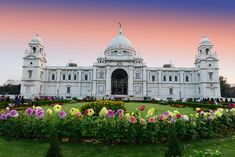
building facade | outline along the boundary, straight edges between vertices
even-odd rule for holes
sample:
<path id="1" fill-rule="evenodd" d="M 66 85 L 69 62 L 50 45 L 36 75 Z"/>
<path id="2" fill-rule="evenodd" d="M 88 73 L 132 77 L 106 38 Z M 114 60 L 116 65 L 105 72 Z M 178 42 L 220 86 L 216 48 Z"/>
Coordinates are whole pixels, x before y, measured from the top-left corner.
<path id="1" fill-rule="evenodd" d="M 23 58 L 23 68 L 21 94 L 27 98 L 38 96 L 54 96 L 71 98 L 76 97 L 81 99 L 87 96 L 94 96 L 100 99 L 104 97 L 122 97 L 132 99 L 141 99 L 146 96 L 157 99 L 172 99 L 195 98 L 202 98 L 206 97 L 215 98 L 220 97 L 219 71 L 217 54 L 212 50 L 213 46 L 209 39 L 205 36 L 200 40 L 195 61 L 195 67 L 189 68 L 185 67 L 175 67 L 171 64 L 167 64 L 162 67 L 147 67 L 142 58 L 138 56 L 130 41 L 124 36 L 121 26 L 120 24 L 119 26 L 117 35 L 113 38 L 104 52 L 103 56 L 97 58 L 97 60 L 91 67 L 79 66 L 74 63 L 69 63 L 65 66 L 46 66 L 47 61 L 42 39 L 37 34 L 30 42 Z"/>

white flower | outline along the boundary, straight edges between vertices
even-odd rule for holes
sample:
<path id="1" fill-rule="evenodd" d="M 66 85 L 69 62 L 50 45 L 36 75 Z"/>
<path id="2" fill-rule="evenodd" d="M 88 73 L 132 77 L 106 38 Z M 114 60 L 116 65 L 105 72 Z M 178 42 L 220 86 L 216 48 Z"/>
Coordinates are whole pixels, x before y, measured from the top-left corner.
<path id="1" fill-rule="evenodd" d="M 183 115 L 182 118 L 183 119 L 186 121 L 189 121 L 189 117 L 187 115 Z"/>

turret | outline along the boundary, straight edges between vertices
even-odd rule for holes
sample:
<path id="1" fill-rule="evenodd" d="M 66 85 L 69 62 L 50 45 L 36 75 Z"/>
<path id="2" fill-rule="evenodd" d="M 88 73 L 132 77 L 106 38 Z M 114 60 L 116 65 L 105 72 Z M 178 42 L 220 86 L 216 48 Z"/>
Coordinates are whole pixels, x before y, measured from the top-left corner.
<path id="1" fill-rule="evenodd" d="M 210 97 L 217 98 L 221 96 L 220 93 L 219 75 L 218 60 L 219 62 L 217 55 L 213 50 L 213 46 L 209 38 L 205 36 L 203 36 L 199 43 L 198 50 L 198 55 L 197 55 L 195 60 L 195 64 L 197 71 L 196 77 L 198 85 L 196 92 L 197 92 L 198 97 Z"/>
<path id="2" fill-rule="evenodd" d="M 21 95 L 25 96 L 26 97 L 32 97 L 36 96 L 43 95 L 44 92 L 43 81 L 45 81 L 45 67 L 47 62 L 46 59 L 46 55 L 44 52 L 44 47 L 43 42 L 39 35 L 35 35 L 29 43 L 28 46 L 27 50 L 25 52 L 23 59 L 23 71 L 22 78 Z"/>

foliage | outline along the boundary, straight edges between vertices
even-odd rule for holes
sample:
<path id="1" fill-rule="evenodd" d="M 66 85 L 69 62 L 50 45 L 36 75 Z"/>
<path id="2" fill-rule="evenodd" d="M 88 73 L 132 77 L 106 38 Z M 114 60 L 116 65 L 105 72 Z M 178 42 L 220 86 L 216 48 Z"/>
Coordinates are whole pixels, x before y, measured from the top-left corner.
<path id="1" fill-rule="evenodd" d="M 50 140 L 50 145 L 48 150 L 45 156 L 46 157 L 63 157 L 63 155 L 61 153 L 61 148 L 60 148 L 58 139 L 57 132 L 55 129 L 51 135 Z"/>
<path id="2" fill-rule="evenodd" d="M 90 112 L 81 113 L 79 109 L 71 108 L 69 112 L 65 112 L 62 106 L 58 105 L 54 105 L 54 111 L 48 108 L 45 112 L 41 107 L 30 108 L 22 112 L 17 113 L 16 111 L 12 110 L 0 115 L 0 135 L 8 137 L 34 139 L 34 138 L 41 139 L 47 139 L 51 134 L 50 130 L 52 123 L 54 128 L 58 131 L 58 137 L 61 138 L 65 137 L 69 139 L 69 141 L 76 142 L 90 142 L 113 143 L 153 143 L 166 142 L 169 131 L 169 126 L 174 125 L 177 137 L 181 140 L 208 138 L 212 138 L 227 135 L 233 133 L 235 129 L 235 107 L 230 110 L 220 108 L 216 110 L 210 110 L 209 112 L 205 112 L 200 109 L 196 109 L 197 113 L 189 116 L 180 114 L 177 110 L 173 112 L 169 111 L 163 113 L 159 115 L 156 115 L 156 109 L 152 108 L 147 111 L 147 116 L 142 116 L 145 107 L 141 106 L 134 113 L 125 113 L 123 109 L 120 109 L 116 111 L 103 107 L 99 114 L 92 109 L 88 109 Z"/>
<path id="3" fill-rule="evenodd" d="M 68 100 L 36 100 L 38 101 L 33 101 L 32 100 L 31 105 L 40 106 L 47 105 L 60 104 L 60 105 L 66 103 L 67 103 L 70 101 Z"/>
<path id="4" fill-rule="evenodd" d="M 0 86 L 0 89 L 1 93 L 0 94 L 7 94 L 5 93 L 10 94 L 20 94 L 20 91 L 21 85 L 3 85 L 5 86 Z"/>
<path id="5" fill-rule="evenodd" d="M 1 101 L 0 102 L 0 110 L 2 108 L 6 108 L 8 106 L 9 102 Z"/>
<path id="6" fill-rule="evenodd" d="M 83 113 L 88 109 L 93 109 L 95 111 L 95 115 L 99 115 L 98 114 L 103 107 L 106 107 L 107 109 L 111 109 L 115 111 L 117 111 L 119 109 L 124 109 L 122 110 L 126 111 L 126 109 L 123 101 L 115 101 L 107 100 L 101 101 L 103 100 L 100 100 L 96 101 L 87 103 L 81 107 L 81 112 Z"/>
<path id="7" fill-rule="evenodd" d="M 196 157 L 222 157 L 222 153 L 218 150 L 217 149 L 215 150 L 207 149 L 204 151 L 194 151 L 198 154 L 197 155 Z"/>
<path id="8" fill-rule="evenodd" d="M 175 102 L 171 101 L 167 102 L 165 101 L 161 101 L 163 102 L 159 102 L 159 104 L 165 105 L 178 106 L 176 105 L 182 106 L 182 105 L 184 106 L 196 108 L 201 108 L 214 109 L 221 108 L 224 106 L 220 104 L 217 105 L 215 104 L 202 103 L 192 102 L 185 102 L 177 101 Z"/>
<path id="9" fill-rule="evenodd" d="M 219 77 L 221 92 L 221 96 L 224 97 L 234 98 L 235 96 L 235 89 L 234 87 L 230 87 L 232 86 L 228 83 L 226 78 L 222 76 Z"/>
<path id="10" fill-rule="evenodd" d="M 177 137 L 175 125 L 174 127 L 174 124 L 173 124 L 169 126 L 168 137 L 168 150 L 166 152 L 165 157 L 177 157 L 181 156 L 182 152 L 182 149 L 179 141 Z"/>

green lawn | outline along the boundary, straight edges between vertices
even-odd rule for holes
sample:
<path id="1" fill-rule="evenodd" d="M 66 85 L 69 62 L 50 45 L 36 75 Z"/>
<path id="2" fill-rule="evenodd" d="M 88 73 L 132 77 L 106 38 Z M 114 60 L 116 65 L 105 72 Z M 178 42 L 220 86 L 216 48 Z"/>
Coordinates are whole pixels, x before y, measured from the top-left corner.
<path id="1" fill-rule="evenodd" d="M 188 114 L 188 115 L 192 113 L 194 114 L 196 112 L 192 109 L 194 108 L 188 107 L 182 108 L 172 107 L 168 105 L 163 105 L 147 103 L 134 103 L 130 102 L 132 103 L 125 103 L 127 111 L 128 112 L 132 112 L 136 110 L 136 108 L 137 108 L 141 105 L 145 105 L 145 107 L 146 107 L 144 112 L 142 113 L 145 115 L 148 109 L 152 108 L 152 107 L 156 109 L 157 109 L 157 113 L 159 114 L 169 110 L 170 111 L 178 110 L 181 114 Z M 79 108 L 83 105 L 85 104 L 83 103 L 74 103 L 70 104 L 67 104 L 63 105 L 63 109 L 68 112 L 72 107 Z M 53 107 L 42 107 L 45 109 L 51 108 Z"/>
<path id="2" fill-rule="evenodd" d="M 164 156 L 164 152 L 165 152 L 167 148 L 164 144 L 130 145 L 112 145 L 90 144 L 80 144 L 66 143 L 62 143 L 61 146 L 62 152 L 65 157 L 91 157 L 89 156 L 96 157 L 144 157 L 142 156 L 149 157 L 153 156 L 159 157 Z M 47 150 L 50 145 L 46 142 L 27 140 L 12 140 L 8 141 L 1 137 L 0 138 L 0 157 L 27 157 L 31 156 L 36 157 L 43 157 Z M 235 145 L 235 136 L 231 136 L 229 137 L 209 140 L 191 141 L 183 143 L 182 145 L 184 148 L 184 155 L 187 157 L 190 155 L 195 156 L 196 154 L 193 150 L 200 150 L 211 149 L 213 150 L 217 149 L 222 152 L 222 156 L 227 157 L 234 157 L 235 151 L 234 147 Z"/>

